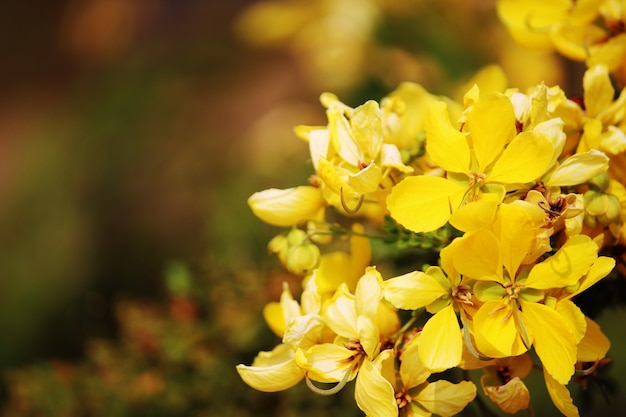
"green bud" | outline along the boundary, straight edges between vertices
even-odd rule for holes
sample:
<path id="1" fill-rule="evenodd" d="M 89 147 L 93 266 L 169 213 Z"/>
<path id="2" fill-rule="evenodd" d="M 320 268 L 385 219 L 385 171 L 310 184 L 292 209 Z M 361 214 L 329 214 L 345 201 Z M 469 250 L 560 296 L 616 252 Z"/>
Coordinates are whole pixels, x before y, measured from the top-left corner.
<path id="1" fill-rule="evenodd" d="M 289 246 L 287 237 L 283 234 L 279 234 L 270 240 L 268 244 L 268 251 L 272 254 L 277 254 L 282 264 L 286 264 L 286 259 L 287 253 Z"/>
<path id="2" fill-rule="evenodd" d="M 306 274 L 318 267 L 321 259 L 321 254 L 319 248 L 315 245 L 310 243 L 306 243 L 298 246 L 293 246 L 288 249 L 285 267 L 291 272 L 295 274 L 302 275 Z"/>
<path id="3" fill-rule="evenodd" d="M 621 205 L 619 199 L 615 195 L 611 194 L 606 194 L 607 206 L 606 210 L 602 215 L 598 216 L 598 220 L 605 226 L 618 220 L 619 220 L 621 213 Z"/>
<path id="4" fill-rule="evenodd" d="M 603 214 L 607 211 L 609 202 L 608 197 L 605 193 L 589 190 L 582 196 L 584 197 L 585 209 L 587 213 L 592 216 L 598 216 Z"/>
<path id="5" fill-rule="evenodd" d="M 608 173 L 604 172 L 600 174 L 593 178 L 588 181 L 589 184 L 598 188 L 603 191 L 606 190 L 610 183 L 610 177 Z"/>
<path id="6" fill-rule="evenodd" d="M 306 232 L 300 229 L 293 228 L 295 229 L 290 230 L 288 234 L 287 235 L 287 241 L 289 246 L 294 246 L 301 245 L 306 240 L 307 236 Z"/>

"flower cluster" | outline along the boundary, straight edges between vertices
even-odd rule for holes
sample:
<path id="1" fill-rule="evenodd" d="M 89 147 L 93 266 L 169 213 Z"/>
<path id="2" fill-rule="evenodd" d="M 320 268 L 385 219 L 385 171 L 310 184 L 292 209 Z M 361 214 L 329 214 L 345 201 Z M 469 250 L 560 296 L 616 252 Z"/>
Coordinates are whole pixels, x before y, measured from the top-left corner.
<path id="1" fill-rule="evenodd" d="M 328 118 L 327 126 L 297 126 L 295 134 L 308 143 L 314 172 L 308 184 L 288 189 L 270 189 L 253 194 L 247 202 L 257 217 L 270 224 L 291 229 L 271 240 L 269 248 L 291 272 L 303 275 L 303 293 L 297 302 L 286 283 L 279 303 L 269 303 L 264 312 L 269 326 L 283 341 L 272 352 L 261 352 L 250 366 L 238 365 L 238 372 L 246 383 L 262 392 L 284 390 L 304 380 L 315 393 L 333 394 L 355 379 L 355 403 L 368 416 L 402 416 L 455 415 L 474 399 L 478 391 L 467 370 L 485 369 L 479 383 L 485 395 L 507 414 L 529 408 L 530 394 L 523 380 L 534 367 L 541 369 L 548 392 L 556 407 L 566 416 L 579 415 L 566 386 L 575 375 L 589 374 L 604 360 L 611 343 L 596 324 L 572 300 L 609 274 L 616 264 L 609 249 L 626 244 L 626 190 L 622 176 L 626 146 L 626 89 L 617 92 L 611 80 L 621 69 L 604 60 L 603 48 L 612 43 L 623 44 L 624 1 L 578 2 L 563 1 L 558 10 L 543 3 L 536 25 L 548 25 L 540 40 L 551 40 L 560 51 L 574 31 L 586 43 L 601 14 L 611 35 L 586 46 L 590 64 L 583 77 L 584 98 L 571 98 L 558 86 L 537 85 L 523 92 L 479 77 L 460 102 L 432 94 L 418 84 L 404 83 L 386 97 L 352 108 L 327 92 L 320 97 Z M 371 262 L 370 237 L 397 244 L 386 254 L 412 247 L 429 250 L 438 256 L 437 264 L 386 278 Z M 531 32 L 527 16 L 518 11 L 536 2 L 500 1 L 500 15 L 519 38 Z M 452 368 L 464 370 L 461 382 L 430 376 Z M 332 246 L 350 237 L 348 250 L 337 250 Z"/>

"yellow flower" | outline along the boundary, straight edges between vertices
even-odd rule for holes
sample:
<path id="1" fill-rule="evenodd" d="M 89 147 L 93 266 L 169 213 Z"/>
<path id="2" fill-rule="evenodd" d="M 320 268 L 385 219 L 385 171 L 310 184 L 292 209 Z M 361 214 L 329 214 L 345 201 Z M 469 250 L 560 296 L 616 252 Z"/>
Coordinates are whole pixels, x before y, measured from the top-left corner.
<path id="1" fill-rule="evenodd" d="M 354 377 L 363 359 L 368 358 L 372 361 L 380 351 L 382 336 L 376 323 L 376 319 L 382 299 L 382 278 L 377 270 L 373 267 L 368 267 L 365 273 L 357 283 L 355 294 L 350 293 L 346 284 L 341 284 L 333 297 L 324 308 L 323 313 L 324 323 L 338 336 L 333 344 L 322 344 L 311 346 L 307 351 L 299 350 L 297 358 L 301 366 L 307 370 L 311 379 L 322 382 L 334 382 L 341 381 L 347 372 L 350 372 L 350 380 Z"/>
<path id="2" fill-rule="evenodd" d="M 384 363 L 392 355 L 392 351 L 386 348 L 389 337 L 399 328 L 399 321 L 391 319 L 397 324 L 391 327 L 385 322 L 381 322 L 381 318 L 388 320 L 388 315 L 378 316 L 382 305 L 382 277 L 374 267 L 369 267 L 358 283 L 354 295 L 349 292 L 343 283 L 323 311 L 324 322 L 337 336 L 334 343 L 324 343 L 297 349 L 295 357 L 296 362 L 306 373 L 308 379 L 320 382 L 339 382 L 339 388 L 356 377 L 355 397 L 360 408 L 370 415 L 397 415 L 392 386 L 381 374 Z"/>
<path id="3" fill-rule="evenodd" d="M 396 145 L 385 142 L 382 113 L 377 102 L 371 100 L 353 109 L 340 102 L 334 95 L 326 93 L 321 96 L 321 101 L 327 108 L 328 125 L 324 128 L 302 126 L 296 127 L 296 133 L 309 143 L 311 158 L 319 180 L 324 198 L 328 203 L 345 212 L 353 214 L 362 210 L 371 217 L 380 217 L 382 213 L 378 195 L 394 183 L 389 179 L 392 174 L 412 172 L 412 168 L 403 164 L 401 155 Z"/>
<path id="4" fill-rule="evenodd" d="M 444 416 L 452 416 L 462 411 L 468 403 L 476 397 L 476 387 L 471 381 L 462 381 L 456 384 L 443 379 L 431 383 L 426 380 L 432 372 L 420 361 L 419 349 L 423 343 L 421 339 L 426 336 L 417 333 L 405 347 L 400 357 L 400 377 L 398 383 L 393 379 L 395 390 L 395 397 L 400 410 L 405 409 L 407 416 L 429 416 L 433 414 Z"/>
<path id="5" fill-rule="evenodd" d="M 241 364 L 237 366 L 237 370 L 242 379 L 249 385 L 255 389 L 267 392 L 279 391 L 292 387 L 304 378 L 305 373 L 297 364 L 295 360 L 295 351 L 299 348 L 307 348 L 320 342 L 324 325 L 320 316 L 321 301 L 314 280 L 310 280 L 301 296 L 301 306 L 294 300 L 287 284 L 284 285 L 280 303 L 270 303 L 264 310 L 264 315 L 268 324 L 273 331 L 282 338 L 283 342 L 269 352 L 260 352 L 250 366 Z"/>
<path id="6" fill-rule="evenodd" d="M 508 188 L 517 188 L 537 180 L 545 173 L 553 159 L 553 145 L 543 132 L 535 131 L 517 132 L 515 114 L 510 100 L 502 94 L 482 95 L 470 108 L 464 128 L 465 133 L 450 123 L 445 103 L 439 101 L 430 108 L 427 127 L 427 153 L 433 161 L 447 172 L 447 178 L 424 176 L 408 177 L 394 187 L 386 202 L 392 217 L 406 228 L 416 232 L 428 232 L 441 227 L 449 220 L 452 225 L 464 231 L 485 227 L 492 221 L 497 207 Z M 479 208 L 471 206 L 480 202 Z"/>
<path id="7" fill-rule="evenodd" d="M 463 340 L 456 312 L 473 306 L 472 295 L 468 286 L 461 284 L 461 278 L 454 268 L 452 261 L 454 256 L 462 256 L 455 250 L 456 246 L 454 242 L 441 251 L 441 260 L 443 268 L 437 267 L 429 267 L 425 272 L 417 271 L 386 280 L 383 285 L 383 296 L 398 309 L 414 310 L 425 307 L 428 311 L 434 314 L 426 323 L 423 328 L 420 340 L 420 361 L 432 372 L 439 372 L 457 366 L 462 360 Z"/>
<path id="8" fill-rule="evenodd" d="M 544 301 L 546 293 L 554 289 L 563 289 L 578 284 L 582 278 L 593 272 L 593 265 L 598 262 L 598 246 L 586 235 L 573 236 L 552 256 L 533 266 L 522 264 L 535 241 L 536 226 L 522 207 L 502 205 L 492 230 L 485 229 L 459 238 L 458 251 L 464 256 L 455 257 L 454 264 L 457 270 L 467 277 L 477 280 L 473 288 L 475 297 L 484 303 L 473 316 L 473 328 L 476 345 L 481 354 L 497 358 L 520 355 L 528 350 L 532 344 L 547 371 L 560 383 L 566 384 L 573 373 L 576 360 L 576 346 L 584 334 L 584 324 L 576 320 L 583 315 L 573 303 L 567 305 L 560 303 L 548 305 Z"/>
<path id="9" fill-rule="evenodd" d="M 485 373 L 481 378 L 481 385 L 485 393 L 500 409 L 509 414 L 514 414 L 521 410 L 527 409 L 530 401 L 530 395 L 528 389 L 522 379 L 529 375 L 532 368 L 532 360 L 526 353 L 520 356 L 495 359 L 493 364 L 485 367 Z"/>
<path id="10" fill-rule="evenodd" d="M 626 89 L 622 90 L 618 98 L 614 100 L 615 92 L 609 76 L 608 68 L 603 65 L 596 65 L 586 70 L 583 80 L 585 115 L 582 128 L 584 132 L 578 146 L 578 152 L 583 152 L 592 149 L 598 149 L 611 154 L 619 154 L 626 150 Z"/>

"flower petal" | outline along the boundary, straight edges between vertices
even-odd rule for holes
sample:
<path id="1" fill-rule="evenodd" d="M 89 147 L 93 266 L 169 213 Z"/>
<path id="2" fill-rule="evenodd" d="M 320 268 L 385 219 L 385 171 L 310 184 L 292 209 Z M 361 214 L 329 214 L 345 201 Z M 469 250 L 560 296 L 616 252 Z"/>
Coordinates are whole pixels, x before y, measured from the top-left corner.
<path id="1" fill-rule="evenodd" d="M 449 180 L 440 177 L 424 176 L 409 176 L 395 186 L 387 199 L 387 205 L 392 217 L 405 227 L 415 232 L 425 232 L 432 231 L 444 225 L 448 220 L 452 211 L 459 207 L 466 189 Z"/>
<path id="2" fill-rule="evenodd" d="M 566 243 L 551 257 L 533 267 L 526 282 L 526 286 L 537 289 L 564 288 L 575 284 L 587 273 L 594 262 L 596 261 L 598 248 L 594 241 L 585 235 L 575 235 L 568 239 Z"/>
<path id="3" fill-rule="evenodd" d="M 401 357 L 400 374 L 404 387 L 405 392 L 411 388 L 416 387 L 426 381 L 432 372 L 421 362 L 418 352 L 421 334 L 418 334 L 406 345 Z"/>
<path id="4" fill-rule="evenodd" d="M 506 144 L 514 138 L 516 134 L 516 123 L 514 110 L 510 101 L 504 94 L 494 93 L 493 94 L 481 95 L 479 99 L 474 105 L 467 118 L 467 130 L 470 132 L 475 156 L 478 163 L 478 172 L 484 173 L 496 158 L 502 151 Z"/>
<path id="5" fill-rule="evenodd" d="M 245 383 L 257 390 L 265 392 L 274 392 L 287 389 L 297 384 L 304 376 L 304 372 L 295 364 L 293 350 L 287 345 L 282 344 L 277 346 L 271 352 L 260 352 L 251 366 L 241 365 L 237 365 L 237 371 Z"/>
<path id="6" fill-rule="evenodd" d="M 527 183 L 535 180 L 539 178 L 545 173 L 552 158 L 553 150 L 553 146 L 551 142 L 544 134 L 528 131 L 519 134 L 511 141 L 502 154 L 495 163 L 491 172 L 487 177 L 487 182 L 494 182 L 506 184 Z"/>
<path id="7" fill-rule="evenodd" d="M 424 326 L 419 343 L 419 356 L 422 363 L 433 373 L 438 372 L 455 367 L 462 361 L 463 341 L 457 317 L 452 304 L 451 304 L 441 310 L 429 319 Z"/>
<path id="8" fill-rule="evenodd" d="M 522 342 L 512 313 L 510 309 L 518 307 L 503 304 L 503 300 L 486 301 L 475 314 L 473 318 L 474 324 L 474 335 L 477 348 L 483 355 L 496 358 L 500 358 L 519 355 L 527 351 Z"/>
<path id="9" fill-rule="evenodd" d="M 470 149 L 465 135 L 456 128 L 451 125 L 447 105 L 444 101 L 440 101 L 432 103 L 426 123 L 426 149 L 429 156 L 436 165 L 447 171 L 461 173 L 467 172 L 470 166 Z"/>
<path id="10" fill-rule="evenodd" d="M 364 361 L 360 368 L 355 385 L 355 397 L 358 407 L 368 416 L 393 417 L 398 417 L 398 409 L 394 393 L 394 389 L 390 382 L 381 374 L 381 369 L 384 361 L 393 360 L 392 350 L 386 350 L 380 353 L 374 362 L 367 360 Z"/>
<path id="11" fill-rule="evenodd" d="M 553 309 L 542 304 L 520 301 L 522 308 L 522 316 L 525 324 L 534 336 L 533 343 L 536 352 L 542 362 L 545 369 L 561 384 L 567 384 L 574 372 L 574 365 L 576 361 L 576 337 L 570 323 L 563 316 Z"/>
<path id="12" fill-rule="evenodd" d="M 502 265 L 500 251 L 500 245 L 498 240 L 492 231 L 484 229 L 471 234 L 467 234 L 458 240 L 456 254 L 463 254 L 454 258 L 453 263 L 458 272 L 468 277 L 479 280 L 495 281 L 503 283 L 502 272 Z"/>
<path id="13" fill-rule="evenodd" d="M 583 153 L 578 153 L 568 158 L 557 168 L 552 173 L 544 182 L 548 187 L 557 186 L 571 186 L 581 184 L 594 177 L 606 171 L 608 168 L 609 159 L 603 152 L 593 149 Z"/>
<path id="14" fill-rule="evenodd" d="M 383 286 L 383 295 L 391 304 L 397 308 L 408 310 L 413 310 L 424 307 L 432 302 L 448 293 L 435 278 L 420 271 L 414 271 L 409 273 L 384 281 Z"/>
<path id="15" fill-rule="evenodd" d="M 461 381 L 457 385 L 445 380 L 439 380 L 429 384 L 413 399 L 430 412 L 445 417 L 457 414 L 464 409 L 466 405 L 472 401 L 476 395 L 476 387 L 471 381 Z"/>
<path id="16" fill-rule="evenodd" d="M 569 392 L 566 386 L 560 383 L 548 373 L 545 367 L 543 373 L 548 392 L 554 404 L 561 413 L 567 417 L 579 417 L 578 409 L 573 403 Z"/>
<path id="17" fill-rule="evenodd" d="M 594 321 L 587 317 L 585 317 L 586 325 L 586 331 L 584 336 L 577 347 L 577 361 L 586 362 L 594 362 L 604 358 L 609 350 L 611 344 L 610 341 L 601 330 L 599 325 Z"/>
<path id="18" fill-rule="evenodd" d="M 269 189 L 255 193 L 248 198 L 248 204 L 255 215 L 265 222 L 272 225 L 285 227 L 295 225 L 311 219 L 318 219 L 322 215 L 325 204 L 319 189 L 311 186 L 301 186 L 299 187 L 284 189 Z"/>

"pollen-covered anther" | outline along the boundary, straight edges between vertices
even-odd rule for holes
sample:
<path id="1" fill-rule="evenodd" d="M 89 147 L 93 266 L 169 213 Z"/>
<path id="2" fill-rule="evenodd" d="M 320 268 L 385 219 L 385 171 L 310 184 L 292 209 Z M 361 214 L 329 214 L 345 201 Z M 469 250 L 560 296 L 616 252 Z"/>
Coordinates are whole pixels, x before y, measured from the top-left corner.
<path id="1" fill-rule="evenodd" d="M 310 185 L 316 188 L 318 188 L 321 186 L 321 182 L 319 177 L 316 175 L 311 175 L 310 177 L 309 175 L 308 181 Z"/>
<path id="2" fill-rule="evenodd" d="M 487 176 L 483 173 L 477 173 L 473 171 L 469 171 L 468 174 L 469 180 L 469 184 L 470 188 L 471 188 L 477 185 L 478 187 L 482 187 L 485 181 L 486 177 Z"/>
<path id="3" fill-rule="evenodd" d="M 412 398 L 408 393 L 404 392 L 396 392 L 395 397 L 398 408 L 400 409 L 408 405 L 412 400 Z"/>
<path id="4" fill-rule="evenodd" d="M 465 285 L 460 285 L 455 287 L 454 287 L 451 294 L 455 301 L 461 303 L 471 306 L 475 304 L 471 301 L 472 295 L 469 286 Z"/>
<path id="5" fill-rule="evenodd" d="M 509 301 L 510 300 L 514 300 L 518 298 L 521 290 L 524 286 L 522 283 L 507 283 L 504 288 L 508 296 Z"/>

